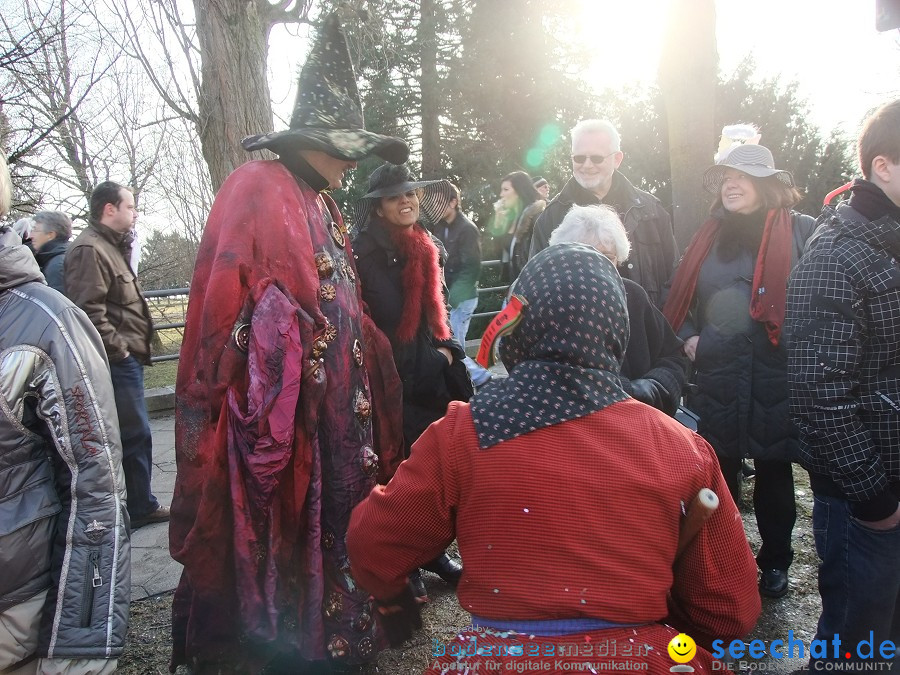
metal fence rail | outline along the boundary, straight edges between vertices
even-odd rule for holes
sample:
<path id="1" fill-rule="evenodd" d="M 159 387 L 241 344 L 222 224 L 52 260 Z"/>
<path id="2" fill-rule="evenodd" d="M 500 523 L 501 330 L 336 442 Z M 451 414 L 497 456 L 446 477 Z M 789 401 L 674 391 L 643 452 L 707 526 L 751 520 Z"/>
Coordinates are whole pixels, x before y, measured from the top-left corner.
<path id="1" fill-rule="evenodd" d="M 183 339 L 187 301 L 190 288 L 175 288 L 147 291 L 143 294 L 148 303 L 153 321 L 154 341 L 155 348 L 165 350 L 164 334 L 168 338 L 173 331 Z M 506 293 L 508 285 L 478 288 L 479 300 L 484 295 Z M 151 362 L 156 363 L 179 360 L 179 351 L 171 353 L 158 354 L 151 357 Z M 472 319 L 491 317 L 495 316 L 500 310 L 473 313 Z M 482 261 L 482 269 L 500 266 L 501 260 Z M 468 340 L 467 346 L 477 345 L 479 340 Z"/>

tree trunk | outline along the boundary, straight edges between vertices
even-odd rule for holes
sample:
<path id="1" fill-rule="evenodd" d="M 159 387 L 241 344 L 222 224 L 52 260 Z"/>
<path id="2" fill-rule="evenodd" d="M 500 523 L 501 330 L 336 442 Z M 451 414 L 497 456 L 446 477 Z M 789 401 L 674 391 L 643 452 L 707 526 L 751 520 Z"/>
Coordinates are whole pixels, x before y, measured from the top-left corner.
<path id="1" fill-rule="evenodd" d="M 266 71 L 268 35 L 272 24 L 266 13 L 266 0 L 194 0 L 202 67 L 201 72 L 202 80 L 199 101 L 200 126 L 198 130 L 214 191 L 218 190 L 224 180 L 236 167 L 252 158 L 240 145 L 241 139 L 250 134 L 267 132 L 272 129 L 273 119 Z"/>
<path id="2" fill-rule="evenodd" d="M 439 112 L 439 86 L 437 68 L 437 25 L 434 0 L 420 0 L 420 18 L 417 40 L 420 46 L 421 77 L 420 82 L 422 138 L 422 175 L 424 179 L 440 178 L 443 174 L 441 155 L 441 146 Z"/>
<path id="3" fill-rule="evenodd" d="M 659 83 L 665 105 L 669 138 L 675 236 L 682 251 L 705 218 L 710 199 L 701 186 L 702 172 L 712 164 L 717 138 L 714 122 L 715 89 L 717 74 L 717 57 L 715 9 L 714 0 L 671 0 L 669 21 L 659 68 Z"/>

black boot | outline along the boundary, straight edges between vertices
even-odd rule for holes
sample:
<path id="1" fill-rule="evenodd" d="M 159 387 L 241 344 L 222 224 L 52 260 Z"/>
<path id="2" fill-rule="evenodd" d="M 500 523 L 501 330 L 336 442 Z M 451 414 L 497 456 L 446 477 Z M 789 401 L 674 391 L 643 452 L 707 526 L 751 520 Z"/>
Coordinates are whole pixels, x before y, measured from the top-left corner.
<path id="1" fill-rule="evenodd" d="M 422 569 L 435 573 L 439 576 L 449 585 L 454 588 L 458 586 L 463 569 L 462 565 L 449 557 L 445 552 L 422 567 Z"/>

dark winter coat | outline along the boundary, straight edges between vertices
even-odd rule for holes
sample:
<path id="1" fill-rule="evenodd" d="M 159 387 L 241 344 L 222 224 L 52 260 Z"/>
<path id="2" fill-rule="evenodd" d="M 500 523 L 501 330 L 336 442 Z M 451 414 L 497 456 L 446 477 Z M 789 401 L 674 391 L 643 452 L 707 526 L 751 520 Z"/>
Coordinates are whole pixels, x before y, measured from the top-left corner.
<path id="1" fill-rule="evenodd" d="M 796 458 L 796 431 L 788 418 L 787 359 L 784 335 L 776 348 L 770 343 L 764 325 L 750 318 L 749 307 L 757 253 L 741 248 L 731 260 L 721 254 L 724 227 L 701 267 L 691 311 L 678 333 L 683 340 L 699 334 L 694 367 L 697 392 L 688 399 L 689 406 L 700 418 L 698 430 L 722 457 L 744 457 L 791 460 Z M 793 245 L 792 266 L 797 264 L 815 227 L 815 219 L 792 212 Z"/>
<path id="2" fill-rule="evenodd" d="M 61 293 L 65 293 L 64 277 L 63 268 L 64 258 L 69 246 L 68 241 L 63 241 L 57 238 L 54 238 L 45 243 L 40 250 L 35 253 L 35 257 L 48 285 Z"/>
<path id="3" fill-rule="evenodd" d="M 636 188 L 617 170 L 613 175 L 611 189 L 602 202 L 591 192 L 581 187 L 574 178 L 570 178 L 559 194 L 554 197 L 536 221 L 531 241 L 529 258 L 548 246 L 550 236 L 573 205 L 583 206 L 602 203 L 610 205 L 616 210 L 623 222 L 632 246 L 628 260 L 619 267 L 620 276 L 634 281 L 644 288 L 654 305 L 661 306 L 661 298 L 664 287 L 671 276 L 677 259 L 677 249 L 671 219 L 659 200 L 648 193 Z"/>
<path id="4" fill-rule="evenodd" d="M 449 223 L 443 219 L 431 228 L 431 232 L 441 241 L 447 253 L 447 258 L 444 269 L 446 283 L 449 289 L 449 305 L 454 308 L 464 301 L 476 298 L 481 266 L 481 247 L 480 234 L 476 225 L 458 210 L 453 220 Z"/>
<path id="5" fill-rule="evenodd" d="M 813 491 L 847 499 L 856 518 L 873 521 L 888 517 L 896 510 L 900 492 L 900 278 L 900 221 L 886 216 L 872 222 L 844 202 L 835 209 L 827 207 L 819 221 L 822 225 L 802 261 L 793 272 L 789 289 L 787 317 L 791 412 L 800 432 L 800 463 L 810 472 Z"/>
<path id="6" fill-rule="evenodd" d="M 455 339 L 441 340 L 434 337 L 424 319 L 413 343 L 401 344 L 395 339 L 404 306 L 403 261 L 399 256 L 388 232 L 376 221 L 370 221 L 369 225 L 359 233 L 352 244 L 363 298 L 377 327 L 387 335 L 392 345 L 395 363 L 403 385 L 403 424 L 407 450 L 431 423 L 443 417 L 451 400 L 468 400 L 472 393 L 472 385 L 462 360 L 466 355 Z M 440 252 L 441 266 L 446 262 L 446 253 L 440 241 L 431 235 Z M 446 347 L 453 355 L 453 365 L 449 364 L 438 347 Z"/>
<path id="7" fill-rule="evenodd" d="M 678 407 L 687 375 L 689 361 L 682 351 L 683 342 L 674 333 L 663 315 L 650 301 L 644 289 L 631 280 L 623 279 L 630 325 L 630 335 L 621 369 L 622 388 L 630 395 L 673 416 Z M 632 382 L 639 379 L 649 381 L 644 385 L 633 386 Z M 650 393 L 650 397 L 643 396 L 643 392 Z"/>

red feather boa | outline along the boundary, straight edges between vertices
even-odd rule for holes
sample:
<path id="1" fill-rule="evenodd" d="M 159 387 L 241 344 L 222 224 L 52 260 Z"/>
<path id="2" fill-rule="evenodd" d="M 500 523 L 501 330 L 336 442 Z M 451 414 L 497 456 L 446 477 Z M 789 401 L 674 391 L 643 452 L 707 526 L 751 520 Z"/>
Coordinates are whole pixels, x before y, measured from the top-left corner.
<path id="1" fill-rule="evenodd" d="M 401 259 L 405 261 L 403 271 L 404 303 L 400 322 L 397 329 L 396 339 L 402 344 L 413 343 L 424 318 L 434 337 L 440 340 L 449 340 L 450 332 L 447 311 L 442 289 L 442 277 L 439 262 L 439 251 L 429 235 L 417 222 L 413 227 L 399 228 L 388 224 L 386 227 Z"/>

